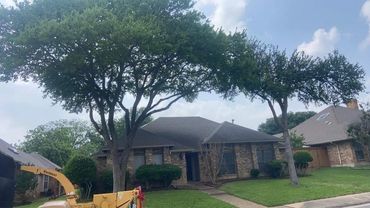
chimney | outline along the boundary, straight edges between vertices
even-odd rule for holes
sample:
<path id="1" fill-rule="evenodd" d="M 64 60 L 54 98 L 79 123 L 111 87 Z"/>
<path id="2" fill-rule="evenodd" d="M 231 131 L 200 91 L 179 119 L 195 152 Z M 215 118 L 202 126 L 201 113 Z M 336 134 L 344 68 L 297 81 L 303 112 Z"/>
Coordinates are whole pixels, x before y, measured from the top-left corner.
<path id="1" fill-rule="evenodd" d="M 354 109 L 358 110 L 359 108 L 357 99 L 350 99 L 346 104 L 347 108 Z"/>

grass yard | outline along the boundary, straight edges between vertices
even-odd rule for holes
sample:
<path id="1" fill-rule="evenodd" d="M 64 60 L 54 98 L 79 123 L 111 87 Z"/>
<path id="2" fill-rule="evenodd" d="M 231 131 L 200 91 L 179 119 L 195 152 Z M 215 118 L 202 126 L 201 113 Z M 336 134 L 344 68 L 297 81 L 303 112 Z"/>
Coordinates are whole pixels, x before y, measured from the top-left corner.
<path id="1" fill-rule="evenodd" d="M 221 201 L 212 198 L 206 194 L 195 190 L 172 190 L 168 191 L 161 191 L 149 192 L 145 193 L 145 208 L 174 208 L 172 207 L 181 208 L 234 208 L 234 207 Z M 31 204 L 17 207 L 18 208 L 36 208 L 48 200 L 44 198 L 38 200 Z"/>
<path id="2" fill-rule="evenodd" d="M 274 206 L 309 200 L 332 197 L 337 196 L 370 191 L 370 169 L 335 168 L 327 168 L 312 172 L 311 176 L 300 178 L 300 187 L 292 187 L 289 183 L 289 179 L 268 179 L 248 180 L 228 183 L 223 185 L 221 189 L 233 195 L 268 206 Z"/>
<path id="3" fill-rule="evenodd" d="M 145 193 L 145 208 L 175 208 L 173 207 L 180 208 L 233 208 L 233 206 L 226 203 L 213 198 L 206 194 L 196 190 L 171 190 L 169 191 L 161 191 Z"/>

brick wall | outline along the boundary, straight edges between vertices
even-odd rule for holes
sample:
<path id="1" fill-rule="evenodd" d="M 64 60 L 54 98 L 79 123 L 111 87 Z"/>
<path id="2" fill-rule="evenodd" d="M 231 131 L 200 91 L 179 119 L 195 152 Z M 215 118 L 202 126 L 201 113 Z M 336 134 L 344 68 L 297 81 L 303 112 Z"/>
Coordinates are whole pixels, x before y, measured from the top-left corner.
<path id="1" fill-rule="evenodd" d="M 181 153 L 173 152 L 170 154 L 170 158 L 173 165 L 176 165 L 181 168 L 182 172 L 182 174 L 181 178 L 177 180 L 172 183 L 174 185 L 186 185 L 187 183 L 187 177 L 186 166 L 185 153 L 179 152 Z"/>
<path id="2" fill-rule="evenodd" d="M 236 168 L 236 174 L 224 176 L 220 179 L 245 178 L 250 177 L 250 170 L 254 168 L 258 169 L 257 148 L 257 144 L 243 143 L 245 144 L 236 144 L 234 145 Z M 186 164 L 185 153 L 181 152 L 170 152 L 170 149 L 167 147 L 163 149 L 163 158 L 164 164 L 172 164 L 176 165 L 181 168 L 182 172 L 182 177 L 178 180 L 173 182 L 174 185 L 184 185 L 187 183 Z M 103 158 L 97 158 L 98 170 L 100 171 L 104 169 L 112 167 L 112 162 L 109 155 L 107 159 Z M 204 161 L 199 153 L 200 182 L 208 182 L 209 180 L 208 176 L 206 175 Z M 132 150 L 129 157 L 128 166 L 128 170 L 133 177 L 135 173 L 134 155 Z M 148 148 L 149 149 L 145 149 L 145 159 L 146 164 L 152 164 L 152 149 Z M 282 159 L 282 155 L 281 155 L 277 144 L 274 144 L 275 155 L 277 159 Z"/>
<path id="3" fill-rule="evenodd" d="M 354 152 L 352 146 L 352 142 L 348 141 L 344 141 L 346 142 L 339 142 L 332 144 L 327 145 L 328 156 L 330 164 L 332 167 L 341 166 L 354 166 L 356 162 L 356 160 Z"/>
<path id="4" fill-rule="evenodd" d="M 250 176 L 250 170 L 253 169 L 253 165 L 254 161 L 252 157 L 252 149 L 250 144 L 236 144 L 235 146 L 235 150 L 237 169 L 237 174 L 238 178 L 245 178 Z"/>

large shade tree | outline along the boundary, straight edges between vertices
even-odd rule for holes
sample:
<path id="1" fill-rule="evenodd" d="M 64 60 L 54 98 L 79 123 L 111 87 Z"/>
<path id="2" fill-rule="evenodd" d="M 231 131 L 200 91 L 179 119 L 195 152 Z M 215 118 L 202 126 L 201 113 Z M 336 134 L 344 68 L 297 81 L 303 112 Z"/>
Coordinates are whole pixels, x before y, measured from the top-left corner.
<path id="1" fill-rule="evenodd" d="M 309 118 L 316 114 L 316 112 L 312 111 L 306 111 L 304 112 L 289 112 L 287 113 L 288 121 L 288 128 L 291 129 L 295 127 Z M 258 131 L 273 135 L 277 134 L 282 133 L 282 132 L 281 128 L 277 125 L 273 117 L 272 118 L 268 118 L 265 122 L 260 124 L 258 127 Z M 281 119 L 281 115 L 278 115 L 279 119 Z"/>
<path id="2" fill-rule="evenodd" d="M 235 34 L 227 35 L 220 30 L 215 30 L 201 14 L 193 9 L 193 2 L 188 0 L 39 0 L 35 0 L 31 3 L 25 2 L 17 4 L 16 9 L 0 8 L 0 79 L 7 80 L 30 77 L 41 86 L 45 94 L 71 112 L 87 111 L 94 126 L 104 139 L 110 149 L 113 162 L 114 191 L 124 190 L 126 166 L 134 137 L 141 123 L 149 116 L 169 108 L 172 104 L 181 99 L 192 101 L 200 91 L 208 91 L 211 70 L 217 68 L 228 54 L 227 47 Z M 124 112 L 125 135 L 119 137 L 115 123 L 117 111 Z M 123 143 L 123 153 L 118 153 L 118 143 Z M 143 112 L 137 113 L 139 107 L 143 107 Z"/>
<path id="3" fill-rule="evenodd" d="M 290 100 L 295 99 L 305 104 L 313 103 L 320 104 L 336 104 L 347 101 L 355 96 L 364 89 L 363 80 L 364 76 L 364 72 L 361 66 L 349 62 L 346 57 L 340 54 L 336 51 L 330 54 L 324 59 L 311 57 L 302 52 L 294 51 L 289 57 L 284 50 L 280 50 L 274 46 L 265 45 L 255 41 L 247 41 L 250 47 L 240 48 L 234 51 L 237 55 L 226 71 L 220 71 L 218 86 L 218 90 L 228 96 L 234 95 L 240 92 L 252 99 L 259 99 L 263 102 L 267 103 L 273 115 L 274 120 L 281 130 L 285 143 L 285 157 L 288 163 L 289 174 L 292 185 L 298 185 L 299 183 L 294 164 L 289 132 L 288 117 L 288 106 Z M 280 110 L 281 116 L 277 116 Z"/>
<path id="4" fill-rule="evenodd" d="M 104 144 L 102 137 L 97 133 L 93 127 L 84 121 L 72 120 L 59 120 L 57 121 L 49 122 L 45 124 L 37 126 L 35 129 L 29 130 L 24 140 L 18 145 L 24 152 L 36 152 L 62 167 L 66 165 L 67 161 L 74 156 L 77 155 L 91 156 L 99 151 Z"/>

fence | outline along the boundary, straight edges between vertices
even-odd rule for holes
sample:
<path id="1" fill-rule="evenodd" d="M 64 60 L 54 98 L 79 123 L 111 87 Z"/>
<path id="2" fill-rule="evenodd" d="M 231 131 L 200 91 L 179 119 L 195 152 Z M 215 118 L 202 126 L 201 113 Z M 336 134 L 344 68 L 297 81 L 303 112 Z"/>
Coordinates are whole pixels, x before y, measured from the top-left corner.
<path id="1" fill-rule="evenodd" d="M 324 147 L 307 147 L 309 148 L 304 148 L 296 149 L 292 150 L 295 152 L 300 151 L 306 151 L 310 153 L 313 158 L 313 161 L 309 164 L 309 168 L 313 169 L 317 169 L 323 167 L 328 167 L 330 166 L 329 157 L 328 159 L 327 149 Z"/>

